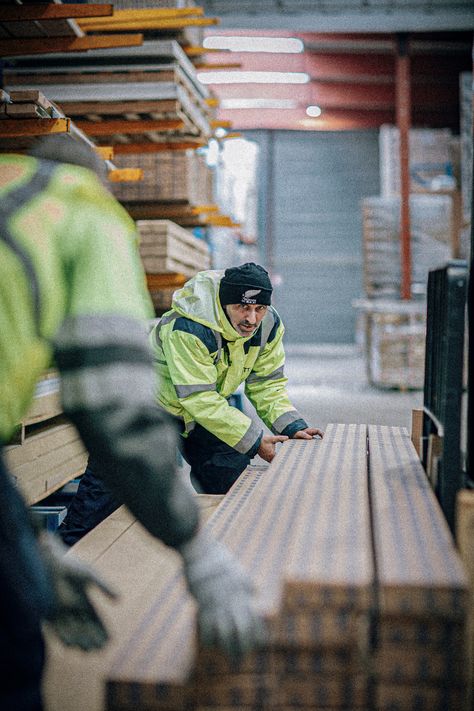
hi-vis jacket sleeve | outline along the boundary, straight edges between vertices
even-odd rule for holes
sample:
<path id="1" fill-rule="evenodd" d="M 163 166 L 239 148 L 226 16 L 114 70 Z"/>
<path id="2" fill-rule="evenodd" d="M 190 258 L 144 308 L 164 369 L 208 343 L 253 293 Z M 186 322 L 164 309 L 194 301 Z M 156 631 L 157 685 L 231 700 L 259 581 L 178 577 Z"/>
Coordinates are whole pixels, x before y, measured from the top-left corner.
<path id="1" fill-rule="evenodd" d="M 169 370 L 169 374 L 180 404 L 193 421 L 198 423 L 217 437 L 241 453 L 245 454 L 252 452 L 261 435 L 261 428 L 253 423 L 251 419 L 239 410 L 229 405 L 226 399 L 217 391 L 217 369 L 205 344 L 195 335 L 179 330 L 173 330 L 163 342 L 163 348 Z"/>
<path id="2" fill-rule="evenodd" d="M 291 403 L 286 390 L 287 378 L 284 374 L 285 355 L 282 341 L 284 333 L 284 325 L 280 322 L 272 339 L 272 333 L 262 349 L 245 384 L 245 392 L 260 417 L 273 433 L 286 435 L 290 437 L 298 431 L 309 426 Z"/>

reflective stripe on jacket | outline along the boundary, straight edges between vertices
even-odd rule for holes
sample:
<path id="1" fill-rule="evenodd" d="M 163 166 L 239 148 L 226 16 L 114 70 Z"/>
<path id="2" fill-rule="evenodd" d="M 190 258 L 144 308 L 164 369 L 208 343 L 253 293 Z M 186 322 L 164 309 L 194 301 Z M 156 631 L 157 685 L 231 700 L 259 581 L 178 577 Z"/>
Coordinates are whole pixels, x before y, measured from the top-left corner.
<path id="1" fill-rule="evenodd" d="M 284 374 L 283 325 L 275 309 L 270 306 L 255 333 L 248 337 L 241 337 L 232 326 L 220 304 L 218 294 L 222 270 L 208 270 L 198 274 L 175 293 L 171 311 L 164 314 L 160 322 L 152 331 L 151 342 L 154 349 L 159 377 L 158 403 L 172 414 L 184 420 L 185 429 L 188 433 L 196 422 L 240 452 L 254 454 L 255 446 L 261 435 L 261 427 L 245 414 L 228 404 L 228 399 L 244 381 L 245 392 L 263 422 L 275 433 L 293 434 L 296 430 L 307 426 L 290 402 L 286 390 L 287 379 Z"/>

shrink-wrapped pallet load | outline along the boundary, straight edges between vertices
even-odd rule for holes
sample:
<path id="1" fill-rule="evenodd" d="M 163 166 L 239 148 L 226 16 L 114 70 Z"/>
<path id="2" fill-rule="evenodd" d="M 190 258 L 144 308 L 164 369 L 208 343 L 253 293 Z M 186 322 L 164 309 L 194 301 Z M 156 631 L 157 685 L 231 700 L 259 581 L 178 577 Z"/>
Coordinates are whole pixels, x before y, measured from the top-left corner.
<path id="1" fill-rule="evenodd" d="M 400 209 L 400 198 L 396 196 L 390 197 L 373 196 L 362 199 L 363 231 L 364 289 L 367 297 L 379 297 L 386 296 L 394 298 L 399 297 L 401 286 Z M 453 204 L 450 195 L 419 195 L 411 194 L 410 199 L 411 239 L 411 288 L 413 294 L 425 294 L 429 270 L 441 266 L 452 257 Z"/>

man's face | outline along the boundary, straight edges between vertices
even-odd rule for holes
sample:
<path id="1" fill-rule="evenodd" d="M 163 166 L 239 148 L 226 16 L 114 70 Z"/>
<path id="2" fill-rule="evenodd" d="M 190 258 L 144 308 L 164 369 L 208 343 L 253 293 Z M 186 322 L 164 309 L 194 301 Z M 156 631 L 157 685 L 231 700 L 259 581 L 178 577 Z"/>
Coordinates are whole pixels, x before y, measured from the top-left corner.
<path id="1" fill-rule="evenodd" d="M 258 327 L 260 323 L 267 311 L 267 306 L 259 304 L 230 304 L 226 306 L 226 311 L 230 321 L 235 330 L 242 336 L 247 337 L 253 334 Z"/>

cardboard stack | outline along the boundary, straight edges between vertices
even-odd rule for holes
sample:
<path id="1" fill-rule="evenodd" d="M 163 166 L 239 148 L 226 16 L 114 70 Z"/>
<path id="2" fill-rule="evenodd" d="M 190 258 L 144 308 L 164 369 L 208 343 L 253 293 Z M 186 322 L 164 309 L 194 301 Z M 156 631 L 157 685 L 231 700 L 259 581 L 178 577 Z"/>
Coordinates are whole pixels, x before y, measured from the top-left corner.
<path id="1" fill-rule="evenodd" d="M 376 708 L 385 711 L 393 709 L 463 709 L 468 671 L 466 649 L 466 611 L 468 603 L 468 592 L 466 576 L 457 556 L 450 533 L 407 432 L 394 427 L 369 426 L 370 491 L 377 572 L 377 637 L 373 664 L 376 689 Z"/>
<path id="2" fill-rule="evenodd" d="M 28 504 L 36 503 L 84 471 L 87 460 L 87 453 L 74 426 L 63 416 L 59 393 L 59 374 L 55 371 L 48 371 L 38 382 L 34 398 L 28 412 L 21 422 L 16 436 L 10 445 L 5 448 L 5 454 L 8 467 Z"/>

